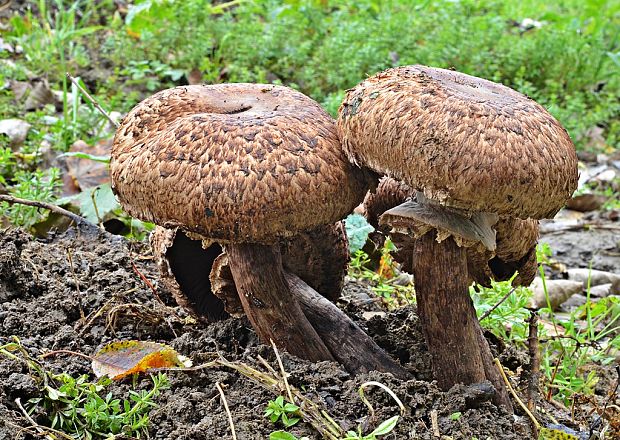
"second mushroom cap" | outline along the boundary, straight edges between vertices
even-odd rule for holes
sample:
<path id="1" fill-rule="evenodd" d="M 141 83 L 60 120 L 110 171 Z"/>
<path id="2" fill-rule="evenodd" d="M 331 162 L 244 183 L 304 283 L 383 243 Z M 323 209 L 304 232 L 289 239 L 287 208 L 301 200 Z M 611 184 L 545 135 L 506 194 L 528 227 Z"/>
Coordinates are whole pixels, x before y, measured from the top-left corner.
<path id="1" fill-rule="evenodd" d="M 351 160 L 382 174 L 386 174 L 424 193 L 429 198 L 465 211 L 494 212 L 501 216 L 542 218 L 554 215 L 572 194 L 577 182 L 577 159 L 573 144 L 563 127 L 540 105 L 523 95 L 503 85 L 454 71 L 415 65 L 389 69 L 367 79 L 348 92 L 340 109 L 338 122 L 343 145 Z"/>

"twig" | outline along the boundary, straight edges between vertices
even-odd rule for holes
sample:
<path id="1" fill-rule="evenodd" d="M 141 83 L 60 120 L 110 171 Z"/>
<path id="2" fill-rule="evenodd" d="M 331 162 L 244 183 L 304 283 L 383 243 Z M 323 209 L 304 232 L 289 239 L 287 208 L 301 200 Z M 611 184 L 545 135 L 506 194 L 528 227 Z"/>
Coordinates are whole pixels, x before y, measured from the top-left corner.
<path id="1" fill-rule="evenodd" d="M 516 393 L 509 381 L 500 362 L 498 358 L 495 358 L 494 361 L 508 389 L 517 402 L 525 412 L 528 416 L 534 425 L 537 431 L 540 429 L 540 424 L 535 417 L 519 397 Z"/>
<path id="2" fill-rule="evenodd" d="M 541 225 L 540 229 L 540 233 L 547 235 L 555 234 L 567 231 L 571 231 L 585 229 L 619 230 L 620 230 L 620 226 L 614 225 L 594 223 L 580 222 L 581 223 L 566 225 L 554 225 L 557 227 L 554 227 L 553 223 L 546 225 Z"/>
<path id="3" fill-rule="evenodd" d="M 540 369 L 540 358 L 538 332 L 538 315 L 535 310 L 531 310 L 528 322 L 529 327 L 528 342 L 528 350 L 530 358 L 529 367 L 528 365 L 529 374 L 527 386 L 527 404 L 528 408 L 532 413 L 536 413 L 536 399 L 538 392 Z M 539 433 L 535 432 L 535 436 L 537 437 Z"/>
<path id="4" fill-rule="evenodd" d="M 34 421 L 22 405 L 19 397 L 14 400 L 16 404 L 26 419 L 40 434 L 44 435 L 47 439 L 51 440 L 55 440 L 58 438 L 47 433 L 46 432 L 43 428 Z"/>
<path id="5" fill-rule="evenodd" d="M 262 356 L 258 355 L 258 359 L 260 362 L 271 374 L 276 375 L 277 375 L 277 373 L 275 369 L 270 365 L 269 364 Z"/>
<path id="6" fill-rule="evenodd" d="M 54 356 L 58 354 L 67 354 L 84 358 L 89 360 L 93 362 L 94 358 L 88 355 L 81 353 L 68 350 L 53 350 L 55 351 L 51 351 L 41 354 L 39 357 L 43 359 L 50 356 Z"/>
<path id="7" fill-rule="evenodd" d="M 67 72 L 66 76 L 85 96 L 101 114 L 109 120 L 112 125 L 118 128 L 120 124 L 113 120 L 111 117 L 100 105 L 79 83 L 71 74 Z"/>
<path id="8" fill-rule="evenodd" d="M 84 224 L 90 226 L 98 227 L 84 218 L 72 212 L 58 206 L 49 203 L 38 201 L 24 199 L 15 197 L 8 195 L 0 195 L 0 201 L 5 201 L 9 203 L 14 204 L 15 203 L 49 210 L 50 211 L 69 218 L 79 225 Z"/>
<path id="9" fill-rule="evenodd" d="M 438 411 L 436 410 L 431 410 L 430 414 L 432 431 L 435 438 L 437 438 L 441 437 L 441 434 L 439 429 L 438 420 Z"/>
<path id="10" fill-rule="evenodd" d="M 232 439 L 235 440 L 237 439 L 234 425 L 233 421 L 224 392 L 219 382 L 216 382 L 216 387 L 218 390 L 220 394 L 224 408 L 228 418 L 230 429 L 231 429 Z"/>
<path id="11" fill-rule="evenodd" d="M 273 340 L 270 340 L 280 369 L 282 377 L 283 382 L 290 402 L 294 404 L 295 404 L 292 393 L 287 380 L 287 374 L 283 366 L 282 361 L 277 348 Z"/>
<path id="12" fill-rule="evenodd" d="M 133 269 L 136 274 L 152 292 L 157 301 L 163 306 L 167 307 L 163 301 L 158 294 L 157 290 L 155 287 L 137 267 L 133 255 L 133 242 L 130 242 L 129 251 L 129 256 L 131 264 Z M 173 332 L 176 337 L 176 333 L 173 330 Z"/>
<path id="13" fill-rule="evenodd" d="M 479 322 L 481 322 L 486 318 L 497 308 L 516 290 L 516 286 L 515 286 L 503 297 L 502 297 L 498 303 L 497 303 L 490 309 L 486 312 L 479 318 Z"/>
<path id="14" fill-rule="evenodd" d="M 95 320 L 102 315 L 113 302 L 117 300 L 117 295 L 105 302 L 103 306 L 102 306 L 97 310 L 90 313 L 90 314 L 84 319 L 88 321 L 84 323 L 78 334 L 80 336 L 92 325 Z M 123 292 L 121 295 L 132 293 L 139 289 L 136 287 Z M 78 322 L 78 327 L 80 324 Z"/>

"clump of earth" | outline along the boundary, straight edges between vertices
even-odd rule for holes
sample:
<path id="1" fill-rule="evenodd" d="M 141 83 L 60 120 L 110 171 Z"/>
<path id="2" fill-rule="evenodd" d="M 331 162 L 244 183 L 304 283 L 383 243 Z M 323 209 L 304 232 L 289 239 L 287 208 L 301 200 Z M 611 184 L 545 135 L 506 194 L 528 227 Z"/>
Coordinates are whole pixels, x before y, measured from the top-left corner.
<path id="1" fill-rule="evenodd" d="M 198 365 L 212 359 L 215 354 L 262 369 L 259 356 L 277 368 L 274 352 L 270 347 L 261 345 L 246 319 L 233 318 L 206 325 L 191 320 L 162 287 L 154 293 L 136 273 L 139 272 L 156 285 L 158 274 L 148 248 L 102 231 L 87 229 L 74 229 L 39 240 L 22 231 L 11 228 L 0 232 L 0 346 L 16 336 L 33 357 L 50 351 L 65 350 L 91 355 L 108 343 L 120 340 L 156 341 L 168 344 Z M 446 392 L 440 391 L 431 380 L 430 361 L 413 306 L 392 312 L 377 311 L 376 305 L 363 299 L 368 297 L 364 285 L 348 281 L 340 306 L 386 350 L 412 373 L 413 379 L 405 381 L 377 372 L 353 376 L 333 362 L 312 363 L 282 353 L 284 369 L 290 374 L 288 382 L 321 406 L 345 429 L 356 430 L 359 424 L 368 433 L 380 422 L 401 413 L 395 401 L 379 388 L 369 388 L 365 393 L 377 411 L 373 419 L 357 394 L 360 385 L 368 381 L 378 381 L 390 388 L 405 404 L 405 411 L 393 432 L 386 439 L 435 439 L 438 432 L 443 439 L 521 439 L 531 437 L 530 425 L 517 409 L 517 415 L 508 414 L 477 394 L 471 387 L 457 386 Z M 268 390 L 233 370 L 221 366 L 196 370 L 167 372 L 172 386 L 157 398 L 158 407 L 151 412 L 149 433 L 152 439 L 198 440 L 231 437 L 229 423 L 215 384 L 222 384 L 234 423 L 238 439 L 266 439 L 272 431 L 280 429 L 263 416 L 267 401 L 276 398 L 280 390 Z M 0 357 L 0 439 L 28 439 L 37 437 L 17 427 L 31 427 L 15 403 L 38 396 L 39 392 L 25 365 Z M 58 354 L 41 360 L 46 369 L 77 375 L 91 372 L 90 362 L 80 357 Z M 497 355 L 513 369 L 522 367 L 528 356 L 515 355 L 514 350 L 496 346 Z M 126 397 L 131 385 L 131 378 L 110 385 L 110 391 L 117 397 Z M 289 431 L 313 439 L 321 436 L 308 425 L 301 422 Z M 553 417 L 570 426 L 570 415 L 556 409 Z M 138 388 L 150 387 L 151 381 L 146 376 L 137 383 Z M 34 414 L 35 421 L 43 424 L 42 414 Z"/>

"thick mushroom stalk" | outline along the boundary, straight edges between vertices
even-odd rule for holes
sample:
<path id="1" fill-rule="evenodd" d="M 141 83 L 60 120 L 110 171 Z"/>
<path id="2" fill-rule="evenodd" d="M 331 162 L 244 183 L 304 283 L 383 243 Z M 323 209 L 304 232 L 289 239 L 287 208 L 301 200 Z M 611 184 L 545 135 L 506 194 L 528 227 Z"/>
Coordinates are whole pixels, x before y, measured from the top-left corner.
<path id="1" fill-rule="evenodd" d="M 413 270 L 422 323 L 433 360 L 433 372 L 444 389 L 460 382 L 477 382 L 482 378 L 489 379 L 497 388 L 496 403 L 511 407 L 505 388 L 491 362 L 489 345 L 483 338 L 468 292 L 468 261 L 463 247 L 477 247 L 477 251 L 494 253 L 498 248 L 492 227 L 498 219 L 537 219 L 553 216 L 569 199 L 577 184 L 577 159 L 573 144 L 564 129 L 544 108 L 525 96 L 502 85 L 457 72 L 423 66 L 406 66 L 387 70 L 367 79 L 348 92 L 339 110 L 338 126 L 345 151 L 353 163 L 398 180 L 424 196 L 388 211 L 382 216 L 390 225 L 411 230 L 415 236 Z"/>
<path id="2" fill-rule="evenodd" d="M 486 251 L 494 253 L 496 249 L 495 232 L 493 228 L 498 216 L 485 213 L 469 214 L 463 211 L 445 208 L 438 204 L 430 202 L 421 194 L 417 194 L 416 201 L 408 201 L 385 212 L 381 217 L 381 223 L 388 224 L 399 232 L 409 234 L 415 238 L 411 265 L 414 278 L 419 317 L 432 359 L 434 377 L 441 388 L 448 389 L 453 385 L 459 383 L 471 384 L 489 380 L 496 390 L 495 402 L 511 409 L 509 397 L 498 372 L 495 367 L 489 345 L 484 339 L 468 289 L 470 284 L 468 269 L 467 249 L 475 249 L 476 255 Z"/>
<path id="3" fill-rule="evenodd" d="M 280 252 L 276 245 L 231 244 L 226 246 L 226 251 L 229 257 L 230 267 L 241 303 L 254 329 L 263 341 L 273 341 L 288 352 L 313 361 L 335 360 L 331 353 L 303 313 L 297 300 L 291 293 L 284 274 Z"/>
<path id="4" fill-rule="evenodd" d="M 196 237 L 192 238 L 178 228 L 170 230 L 157 225 L 150 238 L 151 246 L 160 274 L 160 281 L 173 295 L 178 304 L 196 318 L 208 322 L 226 318 L 229 308 L 221 301 L 234 299 L 232 295 L 220 292 L 231 288 L 236 293 L 234 282 L 228 275 L 230 270 L 227 256 L 218 243 Z M 332 225 L 323 225 L 309 231 L 302 232 L 280 243 L 283 267 L 289 272 L 297 275 L 312 288 L 331 301 L 336 301 L 341 293 L 349 259 L 348 243 L 343 221 Z M 226 272 L 225 277 L 219 273 L 225 268 Z"/>

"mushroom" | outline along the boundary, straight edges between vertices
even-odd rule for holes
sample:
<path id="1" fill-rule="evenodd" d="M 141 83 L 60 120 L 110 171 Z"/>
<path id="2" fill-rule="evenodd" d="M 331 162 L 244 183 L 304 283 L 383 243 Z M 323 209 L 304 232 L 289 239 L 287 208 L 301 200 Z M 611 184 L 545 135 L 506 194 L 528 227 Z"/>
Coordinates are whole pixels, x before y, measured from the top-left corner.
<path id="1" fill-rule="evenodd" d="M 346 336 L 359 355 L 373 354 L 368 363 L 347 362 L 340 349 L 330 338 L 331 324 L 351 321 L 345 315 L 298 278 L 284 271 L 280 246 L 281 241 L 323 225 L 330 225 L 341 219 L 361 202 L 370 184 L 367 174 L 349 163 L 341 147 L 333 119 L 313 100 L 287 87 L 257 84 L 221 84 L 179 87 L 160 92 L 140 103 L 124 118 L 115 136 L 110 167 L 113 189 L 125 210 L 131 215 L 167 228 L 179 228 L 189 235 L 218 243 L 226 253 L 236 289 L 244 310 L 260 339 L 267 344 L 271 340 L 290 353 L 313 361 L 338 359 L 353 370 L 389 369 L 402 373 L 402 368 L 381 351 L 355 345 L 354 339 L 364 333 L 356 326 Z M 319 304 L 330 309 L 330 315 L 320 322 L 309 304 Z M 386 362 L 389 368 L 380 368 Z"/>
<path id="2" fill-rule="evenodd" d="M 446 389 L 457 383 L 471 384 L 489 380 L 497 390 L 495 402 L 512 408 L 506 390 L 493 363 L 490 348 L 482 334 L 468 290 L 468 265 L 466 248 L 477 248 L 479 252 L 497 252 L 494 223 L 507 218 L 538 219 L 553 216 L 568 200 L 577 185 L 577 159 L 573 144 L 565 130 L 544 108 L 525 96 L 505 86 L 457 72 L 422 66 L 406 66 L 387 70 L 367 79 L 349 91 L 339 110 L 338 125 L 344 149 L 352 162 L 400 181 L 417 191 L 415 198 L 387 211 L 380 219 L 397 230 L 411 232 L 416 238 L 413 263 L 418 311 L 432 359 L 434 375 L 440 387 Z"/>
<path id="3" fill-rule="evenodd" d="M 498 281 L 505 281 L 511 279 L 517 271 L 518 273 L 513 280 L 513 285 L 529 286 L 535 277 L 538 270 L 536 258 L 536 246 L 539 234 L 539 221 L 532 219 L 500 218 L 494 226 L 496 233 L 496 250 L 492 252 L 486 249 L 482 250 L 476 247 L 467 248 L 467 261 L 470 280 L 489 288 L 491 280 Z M 381 239 L 390 233 L 390 228 L 379 224 L 379 218 L 386 211 L 414 197 L 416 192 L 403 183 L 388 177 L 382 177 L 374 193 L 368 193 L 363 203 L 364 214 L 369 222 L 379 233 Z M 405 271 L 413 272 L 412 258 L 415 239 L 407 234 L 394 232 L 390 234 L 397 249 L 394 259 L 400 263 Z"/>
<path id="4" fill-rule="evenodd" d="M 160 271 L 160 282 L 171 292 L 178 304 L 197 319 L 207 322 L 223 319 L 229 314 L 238 315 L 240 306 L 234 282 L 229 274 L 228 260 L 219 244 L 196 237 L 194 239 L 179 228 L 171 229 L 157 226 L 151 235 L 150 240 L 156 263 Z M 280 246 L 284 270 L 299 276 L 305 283 L 331 301 L 336 301 L 339 297 L 344 283 L 349 257 L 348 243 L 343 221 L 332 225 L 323 225 L 313 230 L 301 233 L 290 239 L 283 240 Z M 226 275 L 222 276 L 223 269 Z"/>

